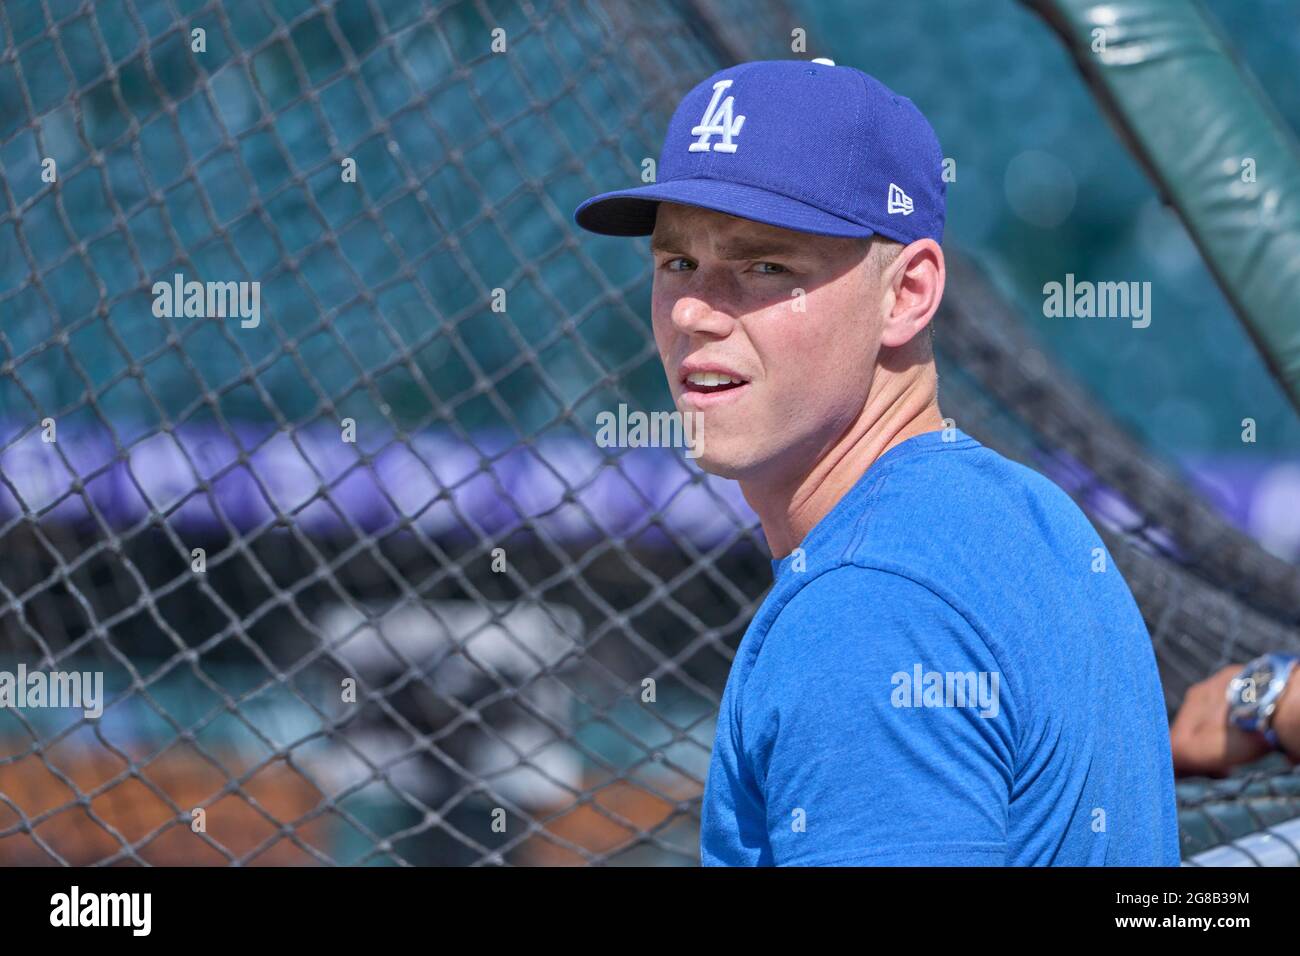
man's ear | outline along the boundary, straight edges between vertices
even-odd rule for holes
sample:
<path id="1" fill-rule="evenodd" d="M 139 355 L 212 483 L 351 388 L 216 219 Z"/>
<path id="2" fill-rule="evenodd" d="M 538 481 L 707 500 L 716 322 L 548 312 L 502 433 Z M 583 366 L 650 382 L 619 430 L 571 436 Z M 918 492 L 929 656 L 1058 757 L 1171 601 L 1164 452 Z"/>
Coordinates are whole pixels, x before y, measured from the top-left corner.
<path id="1" fill-rule="evenodd" d="M 898 348 L 908 343 L 929 324 L 941 301 L 946 279 L 946 272 L 942 248 L 932 239 L 924 238 L 905 246 L 895 259 L 884 271 L 884 280 L 889 283 L 892 293 L 892 308 L 884 320 L 881 342 L 883 347 Z"/>

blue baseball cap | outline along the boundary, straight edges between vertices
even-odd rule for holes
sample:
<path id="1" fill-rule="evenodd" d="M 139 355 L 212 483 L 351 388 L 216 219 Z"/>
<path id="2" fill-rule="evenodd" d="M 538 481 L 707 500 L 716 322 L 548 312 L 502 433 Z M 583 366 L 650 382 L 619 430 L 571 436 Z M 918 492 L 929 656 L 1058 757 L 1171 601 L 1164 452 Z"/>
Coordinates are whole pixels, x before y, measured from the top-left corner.
<path id="1" fill-rule="evenodd" d="M 605 235 L 640 236 L 652 234 L 659 201 L 668 201 L 708 209 L 796 231 L 843 237 L 866 237 L 876 234 L 907 244 L 925 236 L 941 242 L 945 216 L 945 184 L 942 177 L 942 153 L 934 130 L 913 103 L 858 69 L 819 59 L 746 62 L 720 71 L 694 87 L 674 110 L 659 159 L 657 183 L 593 196 L 575 209 L 574 220 L 584 229 Z"/>

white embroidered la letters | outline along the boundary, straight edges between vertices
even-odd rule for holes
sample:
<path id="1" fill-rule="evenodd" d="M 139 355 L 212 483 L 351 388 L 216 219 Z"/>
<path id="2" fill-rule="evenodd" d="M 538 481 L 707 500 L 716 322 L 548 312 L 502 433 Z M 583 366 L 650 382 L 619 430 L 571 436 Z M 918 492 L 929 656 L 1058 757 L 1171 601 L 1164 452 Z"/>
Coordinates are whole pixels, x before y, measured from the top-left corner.
<path id="1" fill-rule="evenodd" d="M 699 138 L 689 145 L 689 151 L 712 151 L 735 153 L 738 147 L 731 141 L 733 137 L 739 135 L 745 119 L 744 115 L 733 116 L 734 96 L 728 96 L 719 104 L 723 92 L 731 86 L 732 80 L 719 80 L 713 87 L 714 92 L 708 107 L 699 124 L 690 131 Z M 713 135 L 719 135 L 723 137 L 722 141 L 711 145 L 709 137 Z"/>

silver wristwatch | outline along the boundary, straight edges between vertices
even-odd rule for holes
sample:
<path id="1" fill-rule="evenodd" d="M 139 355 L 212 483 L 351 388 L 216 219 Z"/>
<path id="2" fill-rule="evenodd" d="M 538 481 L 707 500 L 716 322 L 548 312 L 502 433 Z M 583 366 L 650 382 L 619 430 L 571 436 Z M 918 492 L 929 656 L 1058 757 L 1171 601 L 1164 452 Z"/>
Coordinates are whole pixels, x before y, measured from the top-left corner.
<path id="1" fill-rule="evenodd" d="M 1243 730 L 1261 733 L 1274 749 L 1278 749 L 1278 740 L 1272 724 L 1278 702 L 1300 659 L 1297 655 L 1267 653 L 1249 662 L 1228 686 L 1229 722 Z"/>

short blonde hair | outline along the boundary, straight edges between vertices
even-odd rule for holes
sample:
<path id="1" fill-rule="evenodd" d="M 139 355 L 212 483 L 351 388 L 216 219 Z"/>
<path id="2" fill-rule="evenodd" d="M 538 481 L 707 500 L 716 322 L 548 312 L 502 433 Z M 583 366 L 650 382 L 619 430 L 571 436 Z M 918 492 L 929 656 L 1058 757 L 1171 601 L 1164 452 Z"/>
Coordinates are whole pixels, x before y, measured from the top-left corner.
<path id="1" fill-rule="evenodd" d="M 903 243 L 878 235 L 874 235 L 869 239 L 870 245 L 867 254 L 877 275 L 892 264 L 905 247 Z"/>

